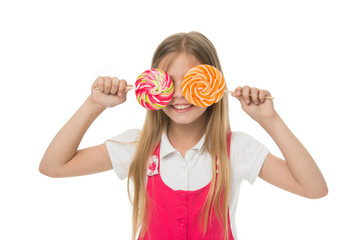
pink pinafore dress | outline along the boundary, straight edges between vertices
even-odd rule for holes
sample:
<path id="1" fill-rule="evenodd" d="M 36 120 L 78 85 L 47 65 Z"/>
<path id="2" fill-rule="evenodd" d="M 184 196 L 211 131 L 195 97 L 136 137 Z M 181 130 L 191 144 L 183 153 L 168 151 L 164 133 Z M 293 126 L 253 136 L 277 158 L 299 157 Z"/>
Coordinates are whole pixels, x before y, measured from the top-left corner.
<path id="1" fill-rule="evenodd" d="M 215 212 L 210 216 L 205 238 L 199 228 L 198 219 L 202 207 L 205 202 L 206 197 L 210 187 L 210 183 L 204 187 L 194 191 L 178 190 L 174 190 L 167 186 L 162 180 L 160 174 L 160 143 L 156 148 L 149 162 L 147 188 L 150 200 L 149 212 L 150 216 L 149 230 L 142 240 L 201 240 L 220 240 L 224 239 L 224 231 L 222 226 L 216 217 Z M 234 240 L 231 230 L 229 217 L 228 213 L 228 220 L 229 224 L 228 231 L 229 240 Z M 229 154 L 230 146 L 231 132 L 227 137 Z"/>

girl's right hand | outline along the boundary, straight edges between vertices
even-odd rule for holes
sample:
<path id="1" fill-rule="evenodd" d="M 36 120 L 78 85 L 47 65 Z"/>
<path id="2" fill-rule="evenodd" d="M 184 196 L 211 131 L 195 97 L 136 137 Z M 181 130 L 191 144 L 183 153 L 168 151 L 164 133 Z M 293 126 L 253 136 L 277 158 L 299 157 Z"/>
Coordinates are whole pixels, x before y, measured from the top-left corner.
<path id="1" fill-rule="evenodd" d="M 103 77 L 99 76 L 95 81 L 92 86 L 91 92 L 91 96 L 92 102 L 101 106 L 106 107 L 113 107 L 120 104 L 124 103 L 126 100 L 126 96 L 129 89 L 125 89 L 128 85 L 127 84 L 126 80 L 120 80 L 116 77 L 110 78 L 112 77 Z M 131 85 L 128 86 L 133 87 Z"/>

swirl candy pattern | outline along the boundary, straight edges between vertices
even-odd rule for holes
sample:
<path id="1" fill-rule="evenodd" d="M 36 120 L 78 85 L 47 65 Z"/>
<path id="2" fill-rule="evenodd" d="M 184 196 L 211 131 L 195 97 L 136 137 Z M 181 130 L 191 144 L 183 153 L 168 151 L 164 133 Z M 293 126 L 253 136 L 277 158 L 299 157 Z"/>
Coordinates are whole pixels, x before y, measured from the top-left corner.
<path id="1" fill-rule="evenodd" d="M 162 108 L 166 106 L 171 100 L 174 93 L 174 87 L 173 83 L 171 79 L 167 73 L 159 69 L 154 68 L 146 71 L 141 74 L 137 79 L 135 83 L 135 92 L 138 102 L 144 107 L 150 110 L 157 110 Z"/>
<path id="2" fill-rule="evenodd" d="M 222 74 L 219 70 L 212 66 L 208 65 L 199 65 L 189 70 L 189 71 L 184 77 L 182 83 L 182 90 L 183 94 L 188 101 L 193 104 L 200 107 L 206 107 L 211 105 L 219 101 L 222 97 L 224 93 L 225 87 L 225 81 Z"/>

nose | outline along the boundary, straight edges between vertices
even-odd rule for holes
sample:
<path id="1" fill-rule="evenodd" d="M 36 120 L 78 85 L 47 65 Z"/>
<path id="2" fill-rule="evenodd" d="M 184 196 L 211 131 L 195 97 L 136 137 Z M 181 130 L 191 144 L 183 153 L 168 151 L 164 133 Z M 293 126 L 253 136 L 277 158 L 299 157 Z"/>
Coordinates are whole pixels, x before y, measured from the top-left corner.
<path id="1" fill-rule="evenodd" d="M 184 97 L 183 96 L 181 85 L 182 81 L 180 81 L 176 80 L 178 81 L 173 81 L 174 87 L 174 93 L 173 97 L 180 98 Z"/>

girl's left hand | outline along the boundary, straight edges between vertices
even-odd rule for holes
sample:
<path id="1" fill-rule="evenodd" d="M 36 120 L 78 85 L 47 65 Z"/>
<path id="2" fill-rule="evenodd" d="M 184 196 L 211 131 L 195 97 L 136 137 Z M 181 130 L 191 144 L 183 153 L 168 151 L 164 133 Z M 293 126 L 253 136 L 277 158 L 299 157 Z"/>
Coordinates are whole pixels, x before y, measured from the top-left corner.
<path id="1" fill-rule="evenodd" d="M 275 111 L 273 101 L 265 98 L 265 96 L 272 97 L 269 91 L 256 88 L 251 88 L 248 86 L 240 87 L 239 85 L 231 95 L 239 100 L 242 106 L 242 108 L 251 118 L 260 123 L 260 122 L 273 119 L 277 116 L 277 112 Z"/>

